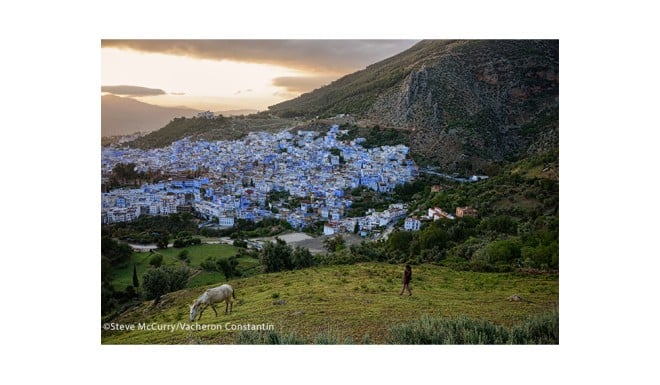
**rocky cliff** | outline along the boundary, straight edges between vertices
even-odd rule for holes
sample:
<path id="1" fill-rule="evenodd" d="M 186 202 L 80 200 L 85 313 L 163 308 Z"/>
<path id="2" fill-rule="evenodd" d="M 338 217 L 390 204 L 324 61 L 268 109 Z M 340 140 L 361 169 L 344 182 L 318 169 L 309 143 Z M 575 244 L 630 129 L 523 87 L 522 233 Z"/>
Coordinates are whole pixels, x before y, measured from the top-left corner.
<path id="1" fill-rule="evenodd" d="M 414 152 L 426 160 L 449 170 L 480 171 L 495 161 L 516 160 L 535 153 L 558 150 L 558 99 L 559 81 L 558 40 L 488 40 L 442 41 L 432 40 L 421 42 L 404 52 L 338 80 L 327 86 L 270 108 L 274 113 L 312 116 L 321 114 L 350 113 L 367 119 L 382 126 L 411 130 L 411 144 Z"/>

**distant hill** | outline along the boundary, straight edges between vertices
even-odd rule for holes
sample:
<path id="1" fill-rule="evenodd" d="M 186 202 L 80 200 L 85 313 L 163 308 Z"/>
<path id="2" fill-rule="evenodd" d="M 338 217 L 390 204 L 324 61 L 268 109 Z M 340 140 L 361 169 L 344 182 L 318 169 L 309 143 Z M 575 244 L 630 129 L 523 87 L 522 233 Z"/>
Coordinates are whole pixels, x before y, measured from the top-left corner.
<path id="1" fill-rule="evenodd" d="M 247 116 L 217 116 L 213 119 L 200 118 L 196 117 L 188 118 L 174 118 L 161 128 L 148 134 L 126 143 L 131 147 L 144 149 L 159 148 L 169 145 L 173 142 L 188 137 L 192 140 L 205 140 L 209 141 L 222 140 L 237 140 L 254 131 L 277 132 L 292 127 L 298 122 L 290 119 L 269 116 L 265 114 L 254 114 Z"/>
<path id="2" fill-rule="evenodd" d="M 559 40 L 469 40 L 465 41 L 425 40 L 399 54 L 339 79 L 326 86 L 291 100 L 269 107 L 270 112 L 282 116 L 326 117 L 347 113 L 381 126 L 410 130 L 413 153 L 425 162 L 436 164 L 449 170 L 476 172 L 486 169 L 492 162 L 517 160 L 532 154 L 558 150 Z"/>
<path id="3" fill-rule="evenodd" d="M 105 95 L 101 97 L 102 125 L 102 136 L 110 136 L 131 134 L 137 132 L 150 132 L 159 129 L 167 124 L 175 117 L 189 117 L 194 116 L 201 111 L 188 108 L 174 108 L 157 106 L 141 102 L 131 98 L 121 97 L 113 95 Z"/>

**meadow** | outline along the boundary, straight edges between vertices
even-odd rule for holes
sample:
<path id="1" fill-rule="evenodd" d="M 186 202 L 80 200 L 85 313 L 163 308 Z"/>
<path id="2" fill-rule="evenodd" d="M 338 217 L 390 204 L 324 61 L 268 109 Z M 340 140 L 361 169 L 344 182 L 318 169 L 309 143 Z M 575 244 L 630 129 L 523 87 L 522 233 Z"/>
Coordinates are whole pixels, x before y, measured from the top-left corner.
<path id="1" fill-rule="evenodd" d="M 113 268 L 111 276 L 111 283 L 117 289 L 122 290 L 127 286 L 132 285 L 133 267 L 135 265 L 140 282 L 144 273 L 150 266 L 149 261 L 154 254 L 159 254 L 163 256 L 162 265 L 176 265 L 185 264 L 195 271 L 188 283 L 189 288 L 211 284 L 222 281 L 224 277 L 221 273 L 213 271 L 202 271 L 199 265 L 208 258 L 214 258 L 218 259 L 231 257 L 237 254 L 238 248 L 231 245 L 221 244 L 202 244 L 180 248 L 157 249 L 152 252 L 134 252 L 128 261 L 117 268 Z M 257 273 L 259 263 L 257 259 L 246 257 L 240 257 L 237 259 L 239 263 L 238 269 L 245 272 L 246 274 Z M 188 250 L 188 263 L 182 261 L 178 256 L 184 250 Z"/>
<path id="2" fill-rule="evenodd" d="M 236 297 L 232 314 L 224 315 L 225 304 L 218 304 L 218 317 L 209 307 L 198 324 L 188 322 L 190 304 L 207 288 L 223 282 L 220 273 L 214 285 L 186 289 L 164 295 L 156 306 L 149 300 L 126 311 L 111 321 L 114 329 L 122 325 L 169 325 L 167 330 L 108 330 L 101 333 L 101 343 L 106 344 L 220 344 L 253 343 L 263 336 L 263 332 L 237 330 L 246 325 L 268 325 L 279 335 L 299 343 L 391 343 L 393 330 L 400 330 L 403 325 L 434 318 L 459 319 L 467 318 L 505 328 L 511 328 L 524 323 L 531 318 L 558 313 L 559 283 L 558 274 L 540 275 L 513 273 L 484 273 L 452 270 L 448 268 L 429 264 L 413 265 L 412 296 L 400 296 L 402 265 L 375 263 L 318 267 L 232 279 L 228 282 L 235 288 Z M 517 302 L 507 299 L 515 293 L 524 300 Z M 176 258 L 176 251 L 166 259 Z M 189 326 L 204 326 L 206 330 Z"/>

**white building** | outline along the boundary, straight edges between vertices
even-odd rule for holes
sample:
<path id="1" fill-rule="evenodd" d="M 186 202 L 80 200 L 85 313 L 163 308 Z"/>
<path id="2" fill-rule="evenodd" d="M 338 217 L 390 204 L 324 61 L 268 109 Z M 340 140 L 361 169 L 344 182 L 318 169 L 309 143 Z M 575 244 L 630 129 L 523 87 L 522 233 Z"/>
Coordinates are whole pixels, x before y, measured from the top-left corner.
<path id="1" fill-rule="evenodd" d="M 428 216 L 430 219 L 437 220 L 441 218 L 454 219 L 456 218 L 453 215 L 446 212 L 440 208 L 436 207 L 434 208 L 429 208 L 428 211 Z"/>
<path id="2" fill-rule="evenodd" d="M 219 217 L 219 225 L 225 227 L 233 227 L 234 225 L 234 217 Z"/>
<path id="3" fill-rule="evenodd" d="M 209 119 L 214 119 L 215 116 L 213 112 L 209 111 L 204 111 L 206 112 L 201 112 L 197 114 L 197 117 Z"/>
<path id="4" fill-rule="evenodd" d="M 324 235 L 329 236 L 329 235 L 333 235 L 339 232 L 339 228 L 340 224 L 337 222 L 328 222 L 324 224 Z"/>
<path id="5" fill-rule="evenodd" d="M 404 224 L 404 229 L 407 231 L 417 231 L 420 229 L 421 223 L 417 218 L 406 218 Z"/>

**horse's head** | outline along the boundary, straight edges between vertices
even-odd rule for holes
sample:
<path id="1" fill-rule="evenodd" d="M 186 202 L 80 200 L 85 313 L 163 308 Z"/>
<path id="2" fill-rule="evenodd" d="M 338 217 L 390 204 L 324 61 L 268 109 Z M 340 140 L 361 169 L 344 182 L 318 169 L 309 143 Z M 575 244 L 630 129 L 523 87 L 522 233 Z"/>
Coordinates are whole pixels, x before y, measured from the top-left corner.
<path id="1" fill-rule="evenodd" d="M 193 322 L 197 314 L 198 306 L 198 304 L 196 303 L 192 305 L 190 305 L 190 314 L 189 321 L 192 322 Z"/>

